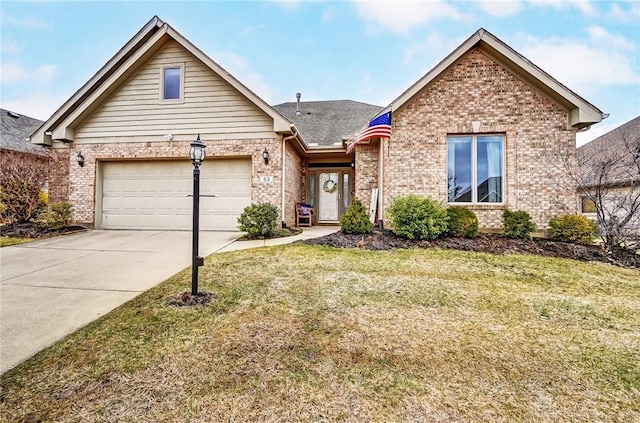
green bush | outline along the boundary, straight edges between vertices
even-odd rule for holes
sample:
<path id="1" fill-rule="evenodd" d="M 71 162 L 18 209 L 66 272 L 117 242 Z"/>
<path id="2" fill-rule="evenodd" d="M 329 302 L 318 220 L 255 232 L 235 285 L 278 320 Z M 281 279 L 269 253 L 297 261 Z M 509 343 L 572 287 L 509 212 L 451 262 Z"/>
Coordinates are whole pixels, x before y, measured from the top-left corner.
<path id="1" fill-rule="evenodd" d="M 369 218 L 368 214 L 360 200 L 355 199 L 351 205 L 346 210 L 340 220 L 341 231 L 348 234 L 367 234 L 372 232 L 372 224 Z"/>
<path id="2" fill-rule="evenodd" d="M 38 212 L 45 206 L 44 201 L 45 197 L 41 195 L 40 186 L 35 182 L 22 178 L 13 178 L 6 181 L 0 188 L 0 223 L 6 224 L 15 223 L 25 223 L 36 217 Z"/>
<path id="3" fill-rule="evenodd" d="M 72 219 L 73 207 L 71 203 L 64 201 L 51 204 L 46 207 L 38 214 L 37 221 L 40 225 L 50 229 L 59 229 L 70 225 Z"/>
<path id="4" fill-rule="evenodd" d="M 252 204 L 246 207 L 240 217 L 237 219 L 239 224 L 238 228 L 242 231 L 247 232 L 250 237 L 261 238 L 265 238 L 273 236 L 278 225 L 278 210 L 275 205 L 268 203 L 260 203 L 258 204 Z"/>
<path id="5" fill-rule="evenodd" d="M 433 240 L 446 233 L 448 218 L 446 208 L 441 205 L 436 201 L 430 198 L 413 195 L 401 197 L 394 200 L 387 212 L 391 227 L 394 234 L 410 239 L 426 239 Z"/>
<path id="6" fill-rule="evenodd" d="M 536 230 L 536 224 L 531 220 L 531 216 L 525 211 L 511 211 L 506 208 L 503 212 L 503 217 L 502 236 L 507 238 L 518 239 L 532 239 L 530 234 Z"/>
<path id="7" fill-rule="evenodd" d="M 447 208 L 447 214 L 449 218 L 448 225 L 447 235 L 456 237 L 475 238 L 478 234 L 478 221 L 477 217 L 473 211 L 461 206 L 451 206 Z"/>
<path id="8" fill-rule="evenodd" d="M 567 214 L 553 217 L 549 222 L 549 231 L 552 238 L 562 241 L 587 245 L 591 244 L 597 235 L 597 225 L 583 215 Z"/>

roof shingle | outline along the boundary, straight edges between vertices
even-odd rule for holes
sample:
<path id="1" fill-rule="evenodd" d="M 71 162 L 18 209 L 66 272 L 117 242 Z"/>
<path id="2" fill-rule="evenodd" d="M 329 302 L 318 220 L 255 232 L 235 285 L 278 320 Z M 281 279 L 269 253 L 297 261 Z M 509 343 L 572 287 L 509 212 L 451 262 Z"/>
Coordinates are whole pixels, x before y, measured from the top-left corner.
<path id="1" fill-rule="evenodd" d="M 296 116 L 296 102 L 288 102 L 272 106 L 283 116 L 296 125 L 302 137 L 310 147 L 333 147 L 342 146 L 342 138 L 352 136 L 364 126 L 383 108 L 379 106 L 350 100 L 334 100 L 330 101 L 310 101 L 300 102 L 301 116 Z"/>
<path id="2" fill-rule="evenodd" d="M 0 149 L 15 151 L 45 156 L 47 153 L 44 147 L 30 143 L 29 137 L 42 125 L 43 121 L 0 108 L 1 133 L 0 134 Z"/>

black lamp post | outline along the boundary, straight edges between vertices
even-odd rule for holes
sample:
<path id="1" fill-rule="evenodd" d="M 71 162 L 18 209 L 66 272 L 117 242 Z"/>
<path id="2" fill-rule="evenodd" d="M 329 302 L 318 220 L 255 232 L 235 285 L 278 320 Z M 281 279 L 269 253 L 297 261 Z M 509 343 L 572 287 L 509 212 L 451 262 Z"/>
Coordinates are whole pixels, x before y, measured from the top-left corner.
<path id="1" fill-rule="evenodd" d="M 198 267 L 204 264 L 203 258 L 198 256 L 199 232 L 199 226 L 200 172 L 200 166 L 204 160 L 206 155 L 205 150 L 206 146 L 200 139 L 199 133 L 197 139 L 190 144 L 190 158 L 194 167 L 193 174 L 193 208 L 192 253 L 192 295 L 198 294 Z"/>

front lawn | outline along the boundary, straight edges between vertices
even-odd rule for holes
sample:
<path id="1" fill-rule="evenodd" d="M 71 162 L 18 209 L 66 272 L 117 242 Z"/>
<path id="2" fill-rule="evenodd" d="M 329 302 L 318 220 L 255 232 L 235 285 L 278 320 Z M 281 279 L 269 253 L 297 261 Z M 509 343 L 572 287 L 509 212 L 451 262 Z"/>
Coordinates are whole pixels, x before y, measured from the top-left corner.
<path id="1" fill-rule="evenodd" d="M 10 237 L 0 236 L 0 248 L 2 247 L 6 247 L 20 244 L 32 241 L 34 240 L 30 238 Z"/>
<path id="2" fill-rule="evenodd" d="M 605 265 L 527 255 L 496 255 L 436 249 L 377 252 L 297 244 L 211 255 L 200 272 L 201 289 L 217 295 L 209 307 L 181 308 L 166 306 L 166 300 L 190 288 L 189 268 L 3 375 L 0 421 L 122 421 L 126 422 L 189 421 L 449 421 L 479 422 L 640 421 L 640 271 Z"/>

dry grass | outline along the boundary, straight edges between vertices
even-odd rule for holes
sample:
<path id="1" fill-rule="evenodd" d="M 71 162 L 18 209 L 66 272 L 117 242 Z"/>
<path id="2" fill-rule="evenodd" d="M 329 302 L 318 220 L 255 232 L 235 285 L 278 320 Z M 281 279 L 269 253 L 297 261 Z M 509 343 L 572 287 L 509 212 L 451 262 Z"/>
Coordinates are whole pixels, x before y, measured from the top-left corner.
<path id="1" fill-rule="evenodd" d="M 0 248 L 2 247 L 6 247 L 14 245 L 16 245 L 33 241 L 33 239 L 29 238 L 7 237 L 1 236 L 0 239 Z"/>
<path id="2" fill-rule="evenodd" d="M 178 309 L 165 306 L 166 299 L 189 287 L 189 271 L 183 272 L 76 333 L 3 376 L 0 421 L 102 422 L 209 421 L 453 421 L 476 422 L 640 421 L 640 273 L 610 266 L 528 256 L 498 256 L 442 250 L 374 252 L 291 245 L 213 255 L 201 270 L 201 289 L 217 293 L 218 299 L 208 308 Z"/>

